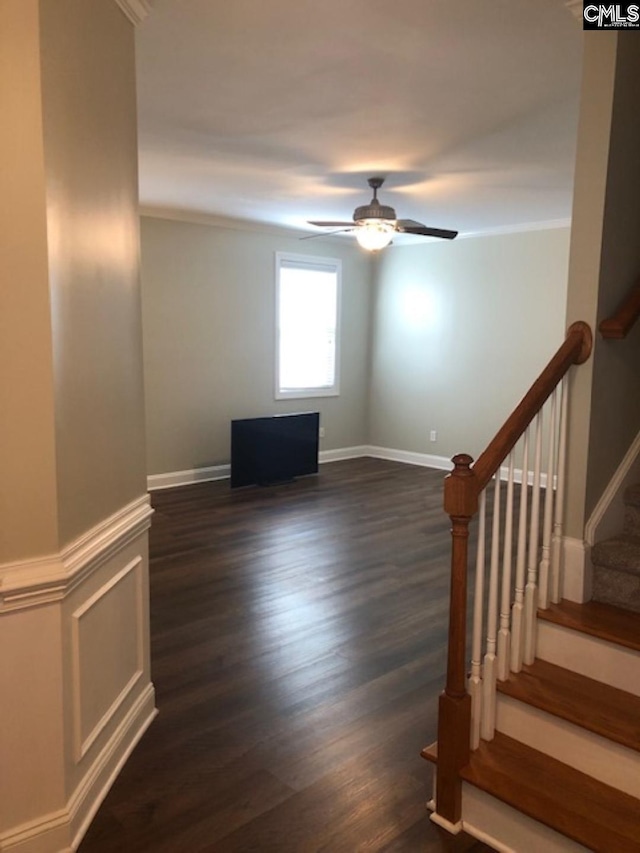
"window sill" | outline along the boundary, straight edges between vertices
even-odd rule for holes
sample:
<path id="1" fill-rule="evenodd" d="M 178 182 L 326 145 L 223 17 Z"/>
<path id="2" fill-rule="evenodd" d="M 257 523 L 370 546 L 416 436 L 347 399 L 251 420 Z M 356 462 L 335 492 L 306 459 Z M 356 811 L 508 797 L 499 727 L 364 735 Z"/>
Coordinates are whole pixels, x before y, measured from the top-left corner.
<path id="1" fill-rule="evenodd" d="M 302 389 L 294 391 L 277 391 L 275 395 L 275 400 L 300 399 L 308 399 L 330 397 L 336 397 L 340 395 L 339 389 L 334 388 L 326 389 L 319 388 L 317 389 Z"/>

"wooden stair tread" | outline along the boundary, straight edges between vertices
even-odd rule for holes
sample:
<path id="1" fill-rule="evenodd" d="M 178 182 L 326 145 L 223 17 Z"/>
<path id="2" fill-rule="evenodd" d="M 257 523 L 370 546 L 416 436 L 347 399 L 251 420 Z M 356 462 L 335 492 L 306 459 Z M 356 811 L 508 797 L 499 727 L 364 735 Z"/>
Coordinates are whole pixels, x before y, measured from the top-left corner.
<path id="1" fill-rule="evenodd" d="M 597 853 L 640 853 L 640 801 L 521 743 L 497 732 L 492 742 L 481 742 L 480 748 L 472 753 L 470 762 L 461 772 L 463 779 L 536 820 L 543 823 Z"/>
<path id="2" fill-rule="evenodd" d="M 640 652 L 640 619 L 637 614 L 614 606 L 593 601 L 581 604 L 564 600 L 559 604 L 552 604 L 546 609 L 537 611 L 539 619 L 557 624 Z"/>
<path id="3" fill-rule="evenodd" d="M 436 741 L 423 749 L 420 754 L 426 760 L 432 763 L 437 765 L 437 741 Z"/>
<path id="4" fill-rule="evenodd" d="M 634 695 L 542 660 L 536 660 L 532 666 L 524 666 L 520 674 L 511 673 L 508 681 L 497 683 L 498 691 L 504 694 L 575 724 L 585 729 L 629 748 L 640 751 L 640 697 Z"/>

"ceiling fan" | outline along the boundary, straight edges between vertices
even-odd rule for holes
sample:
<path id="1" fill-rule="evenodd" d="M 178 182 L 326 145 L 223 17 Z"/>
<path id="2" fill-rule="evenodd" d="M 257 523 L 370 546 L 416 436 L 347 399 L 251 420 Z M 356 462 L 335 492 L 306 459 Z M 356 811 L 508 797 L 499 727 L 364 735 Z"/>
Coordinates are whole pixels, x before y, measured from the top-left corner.
<path id="1" fill-rule="evenodd" d="M 312 225 L 337 229 L 331 233 L 346 231 L 355 231 L 359 244 L 370 251 L 380 250 L 390 243 L 395 233 L 406 233 L 452 240 L 458 235 L 457 231 L 429 227 L 410 219 L 397 219 L 395 208 L 379 203 L 377 192 L 384 182 L 384 177 L 375 176 L 368 179 L 368 184 L 373 190 L 373 198 L 369 204 L 357 207 L 354 212 L 352 222 L 332 221 L 307 221 Z"/>

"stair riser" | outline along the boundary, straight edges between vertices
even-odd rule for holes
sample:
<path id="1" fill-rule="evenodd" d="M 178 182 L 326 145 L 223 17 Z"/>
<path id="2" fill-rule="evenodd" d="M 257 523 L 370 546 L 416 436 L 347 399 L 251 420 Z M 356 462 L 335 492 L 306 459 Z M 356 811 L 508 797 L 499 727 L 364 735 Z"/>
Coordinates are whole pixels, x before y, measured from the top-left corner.
<path id="1" fill-rule="evenodd" d="M 559 718 L 507 696 L 498 694 L 496 730 L 525 744 L 634 797 L 640 798 L 640 753 L 617 744 Z"/>
<path id="2" fill-rule="evenodd" d="M 501 853 L 569 853 L 589 853 L 588 849 L 523 814 L 510 806 L 468 783 L 463 783 L 462 805 L 463 827 L 468 834 L 488 844 Z"/>
<path id="3" fill-rule="evenodd" d="M 594 566 L 593 577 L 593 600 L 625 609 L 633 612 L 640 613 L 640 576 L 634 575 L 613 569 L 600 566 Z"/>
<path id="4" fill-rule="evenodd" d="M 547 621 L 539 619 L 537 623 L 538 642 L 537 647 L 537 657 L 640 697 L 640 653 Z"/>

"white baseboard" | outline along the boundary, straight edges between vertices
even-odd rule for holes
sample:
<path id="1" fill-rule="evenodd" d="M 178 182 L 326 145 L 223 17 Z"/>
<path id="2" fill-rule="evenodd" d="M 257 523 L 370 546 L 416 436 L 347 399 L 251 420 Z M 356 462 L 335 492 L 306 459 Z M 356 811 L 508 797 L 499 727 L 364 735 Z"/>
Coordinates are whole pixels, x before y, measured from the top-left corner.
<path id="1" fill-rule="evenodd" d="M 51 851 L 58 853 L 73 853 L 73 848 L 70 844 L 69 834 L 69 818 L 67 810 L 60 810 L 23 825 L 0 836 L 0 850 L 7 853 L 47 853 Z"/>
<path id="2" fill-rule="evenodd" d="M 355 446 L 319 451 L 319 464 L 358 458 L 369 457 L 446 470 L 450 470 L 452 466 L 450 460 L 444 457 L 365 445 Z M 148 490 L 152 491 L 171 488 L 203 482 L 226 479 L 230 478 L 230 463 L 221 465 L 149 475 L 147 479 Z"/>
<path id="3" fill-rule="evenodd" d="M 0 743 L 0 761 L 12 784 L 3 786 L 3 803 L 0 809 L 0 851 L 15 853 L 71 853 L 120 769 L 155 714 L 153 686 L 150 682 L 148 644 L 148 529 L 152 512 L 146 492 L 77 538 L 55 555 L 0 565 L 0 635 L 11 646 L 11 656 L 0 668 L 0 683 L 15 707 L 3 722 Z"/>
<path id="4" fill-rule="evenodd" d="M 149 684 L 126 716 L 105 748 L 98 757 L 69 802 L 68 811 L 73 837 L 72 846 L 74 850 L 78 847 L 90 824 L 127 760 L 142 737 L 158 714 L 155 704 L 155 691 L 153 685 Z"/>
<path id="5" fill-rule="evenodd" d="M 445 830 L 451 835 L 455 836 L 459 834 L 463 831 L 463 827 L 462 820 L 454 824 L 444 818 L 435 811 L 435 801 L 431 800 L 427 805 L 431 812 L 430 819 L 431 821 Z"/>
<path id="6" fill-rule="evenodd" d="M 319 451 L 319 464 L 358 458 L 367 457 L 425 467 L 450 472 L 454 467 L 449 457 L 370 445 L 356 446 Z M 197 483 L 230 478 L 230 463 L 221 465 L 149 475 L 147 479 L 148 490 L 152 491 L 177 487 Z M 514 469 L 514 483 L 522 483 L 522 470 Z M 508 480 L 508 467 L 501 467 L 501 480 Z M 546 473 L 541 473 L 541 488 L 546 488 Z M 528 471 L 528 484 L 533 485 L 533 471 Z"/>
<path id="7" fill-rule="evenodd" d="M 46 853 L 51 850 L 60 853 L 70 853 L 78 847 L 92 820 L 129 756 L 157 714 L 153 685 L 149 685 L 122 722 L 107 746 L 97 758 L 70 799 L 65 809 L 38 818 L 0 835 L 0 850 L 10 853 Z"/>
<path id="8" fill-rule="evenodd" d="M 333 462 L 365 457 L 370 456 L 369 447 L 365 445 L 355 446 L 330 450 L 319 451 L 319 463 L 322 464 Z"/>
<path id="9" fill-rule="evenodd" d="M 453 463 L 449 457 L 373 446 L 368 446 L 364 455 L 385 460 L 402 462 L 408 464 L 436 469 L 449 472 L 453 470 Z M 500 470 L 500 481 L 507 481 L 509 476 L 509 466 L 502 466 Z M 518 484 L 522 483 L 523 471 L 516 468 L 514 472 L 514 483 Z M 540 476 L 540 488 L 546 488 L 547 480 L 547 474 L 542 472 Z M 528 471 L 527 482 L 532 487 L 534 480 L 534 471 Z"/>
<path id="10" fill-rule="evenodd" d="M 220 465 L 149 475 L 147 479 L 147 486 L 149 491 L 152 491 L 182 486 L 202 482 L 206 482 L 230 478 L 230 463 Z"/>
<path id="11" fill-rule="evenodd" d="M 153 491 L 172 488 L 197 483 L 221 480 L 230 478 L 231 469 L 230 463 L 219 465 L 151 475 L 147 479 L 147 486 L 149 491 Z M 319 464 L 362 457 L 369 455 L 367 446 L 356 446 L 352 447 L 341 448 L 319 452 Z"/>
<path id="12" fill-rule="evenodd" d="M 422 453 L 369 445 L 367 448 L 367 454 L 362 454 L 375 458 L 391 461 L 395 461 L 422 467 L 428 467 L 440 470 L 450 471 L 453 467 L 450 459 L 446 457 Z"/>

